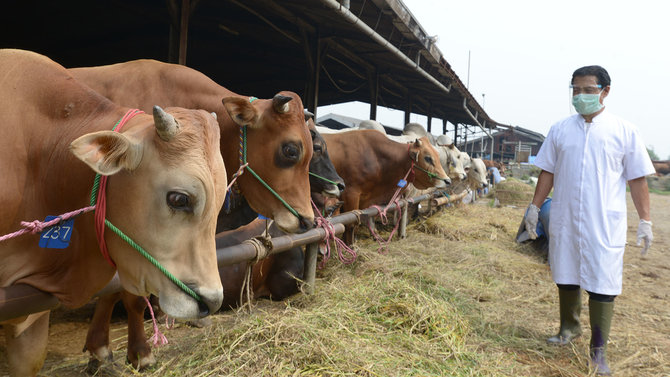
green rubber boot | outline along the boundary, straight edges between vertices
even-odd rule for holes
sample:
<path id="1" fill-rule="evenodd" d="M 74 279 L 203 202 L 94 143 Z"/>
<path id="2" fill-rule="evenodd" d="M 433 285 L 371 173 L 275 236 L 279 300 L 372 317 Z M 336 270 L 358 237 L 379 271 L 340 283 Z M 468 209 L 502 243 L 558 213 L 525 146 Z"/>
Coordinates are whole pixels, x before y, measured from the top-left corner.
<path id="1" fill-rule="evenodd" d="M 589 300 L 589 306 L 590 322 L 592 334 L 590 345 L 590 353 L 592 365 L 598 375 L 610 376 L 611 372 L 606 359 L 606 351 L 611 325 L 611 321 L 613 314 L 614 302 L 601 302 L 593 300 Z"/>
<path id="2" fill-rule="evenodd" d="M 579 319 L 581 311 L 581 289 L 571 290 L 559 289 L 560 321 L 560 329 L 558 334 L 547 339 L 548 344 L 561 345 L 569 344 L 574 339 L 581 335 L 581 328 Z"/>

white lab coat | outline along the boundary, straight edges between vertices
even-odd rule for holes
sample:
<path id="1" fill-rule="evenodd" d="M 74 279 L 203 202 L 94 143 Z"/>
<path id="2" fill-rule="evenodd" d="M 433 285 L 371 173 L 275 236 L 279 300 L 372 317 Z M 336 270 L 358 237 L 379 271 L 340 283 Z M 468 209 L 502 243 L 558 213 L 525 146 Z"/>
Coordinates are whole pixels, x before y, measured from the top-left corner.
<path id="1" fill-rule="evenodd" d="M 554 174 L 554 191 L 550 215 L 549 238 L 549 260 L 554 281 L 558 284 L 578 285 L 587 291 L 607 295 L 620 295 L 622 287 L 623 256 L 627 232 L 626 181 L 655 173 L 654 169 L 645 146 L 639 134 L 636 126 L 604 110 L 588 125 L 579 113 L 569 117 L 552 126 L 535 160 L 535 166 Z"/>

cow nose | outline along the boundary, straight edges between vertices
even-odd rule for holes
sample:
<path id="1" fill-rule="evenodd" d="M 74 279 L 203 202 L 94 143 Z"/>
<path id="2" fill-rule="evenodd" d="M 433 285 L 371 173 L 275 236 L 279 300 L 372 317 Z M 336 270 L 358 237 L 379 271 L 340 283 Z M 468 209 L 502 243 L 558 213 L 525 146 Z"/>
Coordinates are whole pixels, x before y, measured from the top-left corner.
<path id="1" fill-rule="evenodd" d="M 451 180 L 449 178 L 446 178 L 442 180 L 444 181 L 445 185 L 449 186 L 451 184 Z"/>
<path id="2" fill-rule="evenodd" d="M 338 182 L 337 185 L 338 189 L 341 191 L 345 190 L 345 186 L 344 182 Z"/>
<path id="3" fill-rule="evenodd" d="M 201 319 L 209 315 L 216 313 L 220 307 L 221 301 L 217 300 L 213 300 L 203 296 L 201 296 L 201 300 L 199 302 L 198 300 L 199 316 Z"/>
<path id="4" fill-rule="evenodd" d="M 313 219 L 308 219 L 301 216 L 299 220 L 300 228 L 301 231 L 303 232 L 311 229 L 314 227 L 314 223 Z"/>

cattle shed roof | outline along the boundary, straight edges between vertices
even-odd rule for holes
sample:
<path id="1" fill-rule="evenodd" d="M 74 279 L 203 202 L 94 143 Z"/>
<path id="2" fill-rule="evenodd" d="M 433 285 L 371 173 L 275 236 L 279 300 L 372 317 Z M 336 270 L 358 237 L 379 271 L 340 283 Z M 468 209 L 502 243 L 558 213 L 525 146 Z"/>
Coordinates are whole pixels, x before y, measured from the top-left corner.
<path id="1" fill-rule="evenodd" d="M 375 97 L 381 106 L 447 120 L 454 124 L 476 125 L 491 128 L 501 125 L 490 118 L 461 81 L 408 8 L 399 0 L 339 0 L 349 4 L 348 8 L 334 0 L 177 0 L 155 1 L 113 0 L 108 1 L 72 0 L 67 2 L 19 0 L 5 3 L 0 18 L 0 47 L 28 49 L 44 54 L 67 67 L 102 65 L 143 58 L 178 62 L 181 54 L 185 64 L 204 73 L 222 85 L 240 94 L 269 98 L 279 90 L 290 90 L 300 94 L 307 107 L 335 104 L 353 101 L 373 103 Z"/>

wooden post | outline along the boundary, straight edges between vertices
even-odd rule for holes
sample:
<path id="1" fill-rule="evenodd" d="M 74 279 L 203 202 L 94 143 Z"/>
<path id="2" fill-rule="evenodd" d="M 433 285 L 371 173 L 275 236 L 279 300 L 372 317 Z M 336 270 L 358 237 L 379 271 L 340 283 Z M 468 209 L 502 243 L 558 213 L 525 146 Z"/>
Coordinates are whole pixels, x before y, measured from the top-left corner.
<path id="1" fill-rule="evenodd" d="M 304 279 L 303 292 L 306 294 L 313 294 L 315 290 L 315 277 L 317 261 L 318 247 L 319 243 L 315 242 L 307 245 L 305 249 L 304 272 Z"/>
<path id="2" fill-rule="evenodd" d="M 407 202 L 405 202 L 403 206 L 401 220 L 399 228 L 399 235 L 401 239 L 407 238 L 406 237 L 406 230 L 408 218 L 408 207 L 409 207 Z"/>
<path id="3" fill-rule="evenodd" d="M 370 120 L 376 120 L 377 112 L 378 99 L 379 83 L 379 74 L 376 68 L 370 73 L 369 85 L 370 85 Z"/>
<path id="4" fill-rule="evenodd" d="M 405 113 L 403 128 L 404 128 L 405 125 L 410 122 L 410 116 L 412 108 L 412 98 L 410 94 L 408 92 L 407 97 L 407 107 Z"/>
<path id="5" fill-rule="evenodd" d="M 188 33 L 188 29 L 190 10 L 190 0 L 182 0 L 181 15 L 180 30 L 179 53 L 179 58 L 178 63 L 181 65 L 186 65 L 187 39 Z"/>
<path id="6" fill-rule="evenodd" d="M 457 146 L 458 130 L 458 123 L 455 124 L 455 125 L 453 141 L 455 146 L 456 144 Z"/>
<path id="7" fill-rule="evenodd" d="M 432 105 L 429 101 L 428 107 L 427 122 L 427 131 L 430 135 L 431 132 L 432 120 Z"/>

